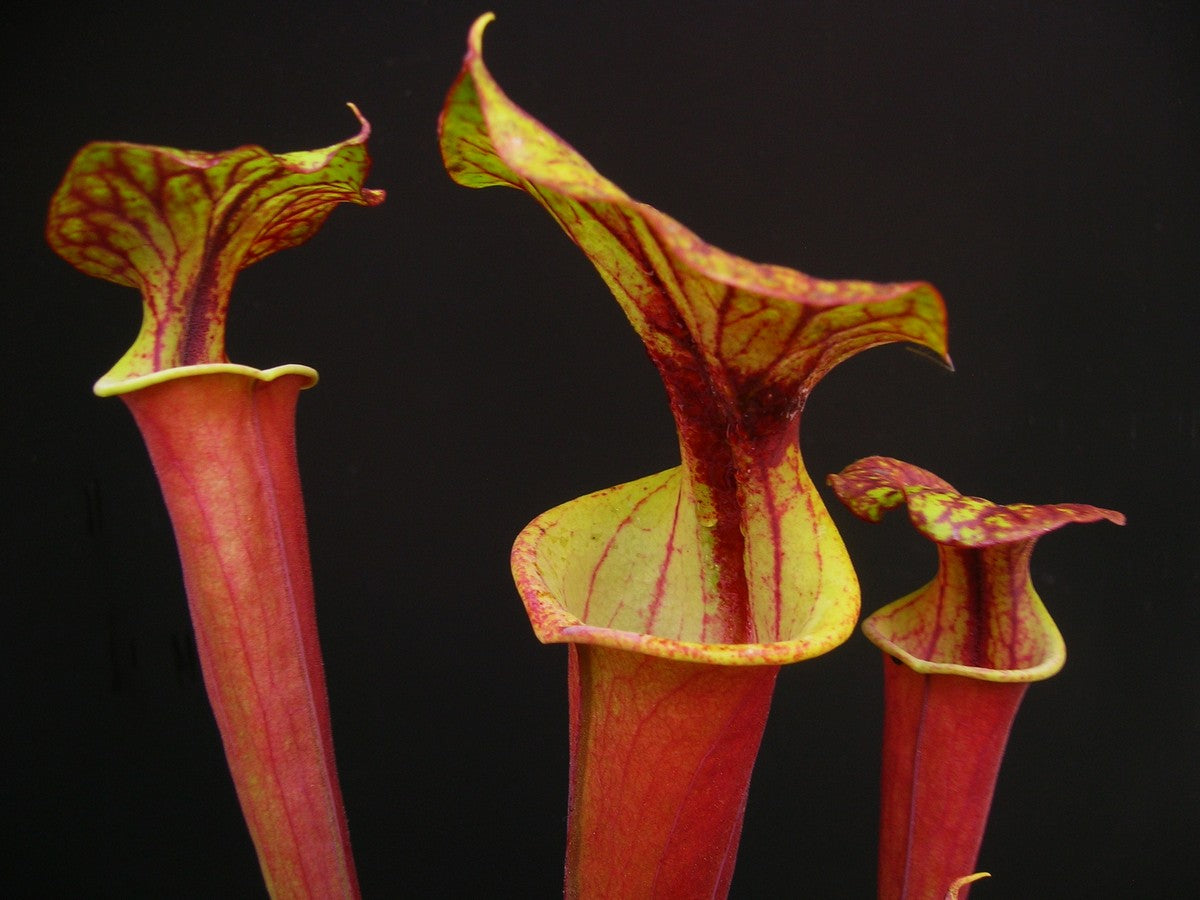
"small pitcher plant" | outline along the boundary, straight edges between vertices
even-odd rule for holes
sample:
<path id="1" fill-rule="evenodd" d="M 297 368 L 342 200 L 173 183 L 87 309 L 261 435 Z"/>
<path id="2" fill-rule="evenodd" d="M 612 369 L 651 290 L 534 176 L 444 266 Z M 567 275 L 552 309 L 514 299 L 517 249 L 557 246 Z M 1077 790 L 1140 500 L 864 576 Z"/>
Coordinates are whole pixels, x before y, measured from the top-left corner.
<path id="1" fill-rule="evenodd" d="M 879 871 L 880 900 L 914 900 L 941 895 L 954 880 L 975 867 L 1010 727 L 1029 684 L 1056 675 L 1066 660 L 1064 640 L 1032 585 L 1029 564 L 1035 543 L 1042 535 L 1071 523 L 1106 521 L 1124 525 L 1121 513 L 1080 504 L 1000 506 L 979 498 L 963 496 L 941 478 L 915 466 L 881 456 L 861 460 L 828 479 L 840 499 L 860 518 L 877 522 L 886 510 L 905 504 L 915 528 L 937 544 L 939 567 L 933 582 L 866 617 L 862 631 L 883 651 L 885 707 Z"/>

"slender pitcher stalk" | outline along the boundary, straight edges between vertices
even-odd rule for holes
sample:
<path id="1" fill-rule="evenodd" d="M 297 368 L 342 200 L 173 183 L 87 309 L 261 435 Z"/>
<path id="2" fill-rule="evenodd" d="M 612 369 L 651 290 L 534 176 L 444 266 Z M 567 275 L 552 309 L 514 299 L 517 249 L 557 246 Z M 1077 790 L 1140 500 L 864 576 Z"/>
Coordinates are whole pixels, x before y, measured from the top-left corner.
<path id="1" fill-rule="evenodd" d="M 359 135 L 323 150 L 277 155 L 253 146 L 217 154 L 117 143 L 91 143 L 77 154 L 51 203 L 46 235 L 53 249 L 83 272 L 142 290 L 143 328 L 129 351 L 96 385 L 97 395 L 120 396 L 132 412 L 149 450 L 175 532 L 202 671 L 237 793 L 272 898 L 352 898 L 360 896 L 333 753 L 328 699 L 318 639 L 304 511 L 295 449 L 294 418 L 299 391 L 316 383 L 315 371 L 296 364 L 263 371 L 228 362 L 224 347 L 225 323 L 232 284 L 238 270 L 273 252 L 302 242 L 312 235 L 340 201 L 374 206 L 384 194 L 361 187 L 370 165 L 365 147 L 370 128 L 362 117 Z"/>

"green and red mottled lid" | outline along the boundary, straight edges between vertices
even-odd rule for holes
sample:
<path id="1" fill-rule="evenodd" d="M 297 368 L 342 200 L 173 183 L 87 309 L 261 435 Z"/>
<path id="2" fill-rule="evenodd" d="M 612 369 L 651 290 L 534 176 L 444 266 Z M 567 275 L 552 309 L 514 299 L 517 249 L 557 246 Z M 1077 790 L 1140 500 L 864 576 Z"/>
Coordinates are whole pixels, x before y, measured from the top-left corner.
<path id="1" fill-rule="evenodd" d="M 371 163 L 366 147 L 370 126 L 351 104 L 361 126 L 358 134 L 329 148 L 276 155 L 252 145 L 219 154 L 115 142 L 91 142 L 77 153 L 52 199 L 45 231 L 50 247 L 84 273 L 141 290 L 144 320 L 133 346 L 96 385 L 98 395 L 120 394 L 161 380 L 180 367 L 229 365 L 225 352 L 225 327 L 230 294 L 237 272 L 266 256 L 310 239 L 339 202 L 373 205 L 383 202 L 385 192 L 362 187 Z M 312 370 L 296 366 L 296 371 L 315 380 Z"/>
<path id="2" fill-rule="evenodd" d="M 926 282 L 878 284 L 855 280 L 823 280 L 783 266 L 754 263 L 709 245 L 677 221 L 628 195 L 597 172 L 582 156 L 506 96 L 483 63 L 482 39 L 490 14 L 472 27 L 463 68 L 449 93 L 440 121 L 441 152 L 450 177 L 466 187 L 508 186 L 524 191 L 544 207 L 595 266 L 641 339 L 664 381 L 680 441 L 682 466 L 586 496 L 539 517 L 519 538 L 513 554 L 514 574 L 539 639 L 597 643 L 668 657 L 749 664 L 789 662 L 831 649 L 851 634 L 858 615 L 858 587 L 849 559 L 799 456 L 798 421 L 809 392 L 834 365 L 870 347 L 900 340 L 921 345 L 946 358 L 946 313 L 939 293 Z"/>
<path id="3" fill-rule="evenodd" d="M 1069 523 L 1107 521 L 1124 525 L 1123 514 L 1083 504 L 999 505 L 977 497 L 964 496 L 939 477 L 919 467 L 884 457 L 862 459 L 827 479 L 843 503 L 860 518 L 877 523 L 886 511 L 906 503 L 911 521 L 921 533 L 939 545 L 939 570 L 932 583 L 866 617 L 862 630 L 871 641 L 919 672 L 963 675 L 984 680 L 1014 682 L 1040 680 L 1055 674 L 1065 662 L 1065 643 L 1030 581 L 1029 561 L 1036 539 Z"/>

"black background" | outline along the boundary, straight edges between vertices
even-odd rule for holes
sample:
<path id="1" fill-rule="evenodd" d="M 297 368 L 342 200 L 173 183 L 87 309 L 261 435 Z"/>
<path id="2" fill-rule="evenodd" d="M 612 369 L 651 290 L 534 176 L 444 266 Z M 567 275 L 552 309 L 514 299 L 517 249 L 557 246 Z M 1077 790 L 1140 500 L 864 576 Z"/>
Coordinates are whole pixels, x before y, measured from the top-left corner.
<path id="1" fill-rule="evenodd" d="M 10 21 L 7 44 L 3 298 L 3 572 L 0 888 L 7 897 L 258 897 L 262 891 L 196 667 L 172 536 L 138 433 L 120 401 L 94 399 L 89 387 L 131 343 L 140 313 L 134 292 L 77 274 L 42 243 L 45 206 L 75 149 L 92 138 L 216 150 L 253 142 L 280 151 L 326 146 L 355 132 L 345 101 L 355 100 L 374 124 L 372 185 L 390 191 L 380 209 L 339 208 L 312 243 L 261 262 L 238 279 L 229 331 L 230 358 L 259 367 L 301 361 L 321 370 L 321 384 L 300 399 L 300 449 L 338 757 L 362 883 L 366 896 L 553 896 L 560 888 L 566 777 L 565 649 L 535 642 L 507 571 L 507 548 L 529 518 L 571 497 L 675 465 L 678 453 L 659 380 L 597 275 L 538 207 L 514 191 L 460 189 L 440 169 L 434 122 L 482 3 L 76 4 Z M 1033 578 L 1065 635 L 1071 658 L 1062 674 L 1031 689 L 1014 730 L 980 864 L 996 876 L 973 890 L 976 897 L 1174 897 L 1192 890 L 1200 813 L 1196 492 L 1200 437 L 1197 379 L 1197 25 L 1186 3 L 879 2 L 573 4 L 498 2 L 485 56 L 502 87 L 621 186 L 731 252 L 829 277 L 932 280 L 948 299 L 955 375 L 898 346 L 863 353 L 826 378 L 805 410 L 801 444 L 816 479 L 864 455 L 883 452 L 930 468 L 966 491 L 1006 502 L 1082 501 L 1125 511 L 1130 525 L 1070 527 L 1041 541 Z M 858 635 L 830 656 L 784 669 L 753 782 L 733 896 L 869 897 L 873 890 L 880 698 L 877 652 Z M 934 553 L 903 520 L 864 525 L 833 509 L 859 569 L 867 611 L 917 587 L 933 573 Z"/>

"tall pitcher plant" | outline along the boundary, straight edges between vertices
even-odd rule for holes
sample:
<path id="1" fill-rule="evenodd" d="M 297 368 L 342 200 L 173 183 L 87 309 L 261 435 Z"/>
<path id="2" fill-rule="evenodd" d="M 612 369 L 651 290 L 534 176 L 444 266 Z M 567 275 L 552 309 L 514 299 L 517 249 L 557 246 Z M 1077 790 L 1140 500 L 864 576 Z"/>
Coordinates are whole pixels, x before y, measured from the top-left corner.
<path id="1" fill-rule="evenodd" d="M 329 709 L 316 623 L 305 521 L 294 442 L 294 417 L 299 391 L 316 383 L 316 371 L 302 365 L 285 365 L 263 371 L 229 362 L 225 352 L 225 324 L 235 274 L 253 262 L 312 237 L 338 203 L 378 205 L 385 194 L 362 187 L 371 163 L 366 148 L 370 127 L 352 106 L 361 126 L 358 135 L 326 149 L 275 155 L 252 145 L 219 154 L 122 143 L 91 143 L 77 153 L 51 202 L 46 233 L 52 249 L 82 272 L 142 291 L 142 327 L 131 349 L 94 387 L 99 396 L 119 396 L 132 411 L 150 453 L 174 528 L 203 676 L 235 785 L 269 892 L 276 898 L 348 898 L 359 894 L 333 752 Z"/>
<path id="2" fill-rule="evenodd" d="M 453 180 L 468 187 L 508 186 L 524 191 L 541 204 L 592 262 L 633 326 L 663 379 L 680 443 L 680 466 L 571 501 L 538 517 L 518 537 L 512 555 L 514 575 L 538 639 L 569 644 L 570 769 L 565 893 L 571 897 L 724 896 L 731 880 L 750 778 L 779 666 L 822 654 L 848 639 L 858 618 L 860 590 L 846 550 L 801 459 L 798 438 L 804 401 L 827 371 L 862 350 L 898 340 L 916 343 L 945 358 L 946 326 L 943 300 L 929 284 L 821 280 L 784 267 L 752 263 L 711 246 L 670 217 L 630 197 L 594 170 L 583 157 L 508 99 L 483 64 L 481 44 L 489 14 L 474 23 L 463 68 L 449 93 L 440 123 L 442 157 Z"/>

